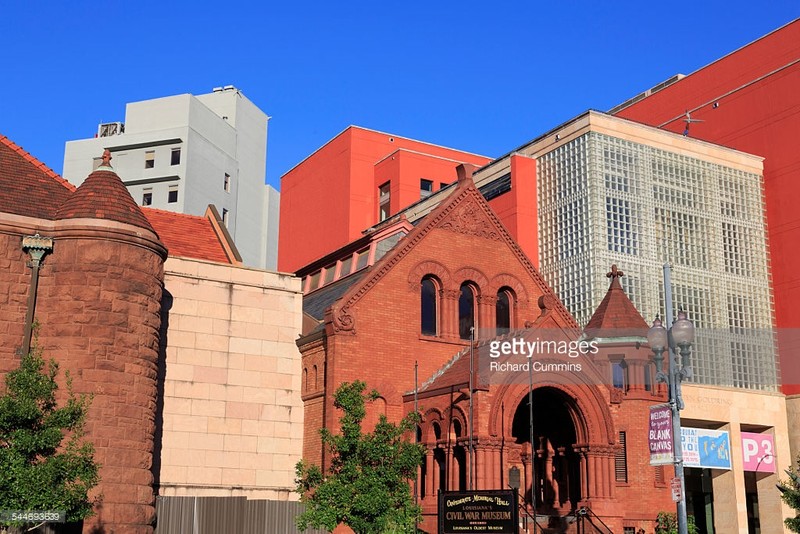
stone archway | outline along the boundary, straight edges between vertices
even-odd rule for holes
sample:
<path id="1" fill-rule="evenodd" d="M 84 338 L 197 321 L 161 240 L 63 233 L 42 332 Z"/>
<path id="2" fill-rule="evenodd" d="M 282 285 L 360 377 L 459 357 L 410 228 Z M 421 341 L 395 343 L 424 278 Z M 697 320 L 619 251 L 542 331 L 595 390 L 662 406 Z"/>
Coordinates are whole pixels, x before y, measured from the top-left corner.
<path id="1" fill-rule="evenodd" d="M 579 439 L 585 427 L 583 416 L 574 400 L 562 391 L 553 387 L 541 387 L 533 390 L 533 449 L 531 445 L 531 433 L 529 399 L 527 395 L 520 400 L 514 411 L 511 428 L 511 436 L 519 454 L 520 468 L 525 474 L 524 496 L 526 505 L 533 507 L 534 503 L 537 513 L 561 515 L 577 509 L 580 501 L 587 496 L 583 494 L 581 476 L 582 472 Z M 533 470 L 531 470 L 531 458 L 533 458 Z"/>

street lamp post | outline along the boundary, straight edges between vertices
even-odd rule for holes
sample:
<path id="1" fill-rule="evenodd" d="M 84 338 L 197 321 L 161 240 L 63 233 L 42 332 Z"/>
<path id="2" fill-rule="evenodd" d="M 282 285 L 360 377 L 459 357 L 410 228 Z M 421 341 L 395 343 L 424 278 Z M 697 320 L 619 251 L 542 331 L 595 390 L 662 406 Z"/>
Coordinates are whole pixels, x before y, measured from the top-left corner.
<path id="1" fill-rule="evenodd" d="M 668 383 L 669 400 L 672 416 L 673 461 L 676 478 L 680 479 L 681 493 L 680 498 L 677 504 L 678 530 L 679 534 L 687 534 L 688 530 L 685 491 L 685 484 L 681 438 L 681 432 L 680 411 L 684 408 L 681 391 L 681 384 L 683 380 L 691 378 L 692 374 L 689 365 L 689 357 L 694 339 L 694 325 L 688 320 L 685 311 L 680 311 L 677 319 L 668 331 L 662 324 L 659 318 L 656 318 L 647 335 L 648 343 L 654 354 L 654 361 L 657 367 L 657 381 Z M 663 369 L 665 350 L 668 354 L 668 368 L 666 374 Z"/>

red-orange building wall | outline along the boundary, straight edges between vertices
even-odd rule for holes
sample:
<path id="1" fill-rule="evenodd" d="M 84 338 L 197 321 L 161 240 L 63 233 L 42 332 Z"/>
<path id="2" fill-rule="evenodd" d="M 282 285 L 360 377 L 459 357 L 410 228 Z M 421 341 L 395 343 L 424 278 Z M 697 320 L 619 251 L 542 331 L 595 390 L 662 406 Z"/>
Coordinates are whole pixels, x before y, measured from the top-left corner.
<path id="1" fill-rule="evenodd" d="M 539 251 L 538 230 L 538 204 L 536 160 L 522 155 L 512 155 L 510 159 L 511 181 L 511 189 L 506 193 L 490 200 L 489 204 L 534 265 L 538 268 Z"/>
<path id="2" fill-rule="evenodd" d="M 800 18 L 750 44 L 716 61 L 681 80 L 619 111 L 617 115 L 682 133 L 687 124 L 684 120 L 687 109 L 693 118 L 703 121 L 690 123 L 688 135 L 764 157 L 764 181 L 776 322 L 778 329 L 798 329 L 800 325 L 800 244 L 800 151 L 797 147 L 800 128 Z M 782 377 L 786 392 L 800 392 L 800 372 L 782 357 Z"/>
<path id="3" fill-rule="evenodd" d="M 420 199 L 420 178 L 434 181 L 434 191 L 439 189 L 441 184 L 454 182 L 456 178 L 455 167 L 460 163 L 483 165 L 489 162 L 489 158 L 379 132 L 350 126 L 283 176 L 281 182 L 278 270 L 291 272 L 359 237 L 364 230 L 379 222 L 378 205 L 378 187 L 387 182 L 391 182 L 391 214 L 395 212 Z"/>

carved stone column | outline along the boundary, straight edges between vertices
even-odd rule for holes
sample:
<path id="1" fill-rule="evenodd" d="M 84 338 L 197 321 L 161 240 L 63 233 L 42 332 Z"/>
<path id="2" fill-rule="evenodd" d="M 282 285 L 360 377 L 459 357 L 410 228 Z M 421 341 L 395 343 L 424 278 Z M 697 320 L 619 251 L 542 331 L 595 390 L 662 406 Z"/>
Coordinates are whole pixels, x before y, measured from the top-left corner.
<path id="1" fill-rule="evenodd" d="M 489 489 L 503 489 L 500 484 L 500 474 L 502 471 L 502 467 L 500 464 L 500 449 L 499 444 L 494 444 L 490 450 L 489 471 Z"/>
<path id="2" fill-rule="evenodd" d="M 491 476 L 491 462 L 492 460 L 491 451 L 488 445 L 484 445 L 482 448 L 482 460 L 479 464 L 481 483 L 481 489 L 492 489 Z"/>
<path id="3" fill-rule="evenodd" d="M 460 293 L 456 290 L 448 290 L 441 291 L 441 295 L 442 309 L 440 317 L 440 334 L 443 338 L 452 339 L 459 339 L 458 324 L 458 301 Z"/>
<path id="4" fill-rule="evenodd" d="M 482 295 L 478 297 L 478 319 L 477 324 L 480 331 L 482 339 L 487 339 L 494 336 L 496 328 L 496 311 L 495 307 L 497 298 L 493 295 Z"/>
<path id="5" fill-rule="evenodd" d="M 434 478 L 435 478 L 434 471 L 436 470 L 433 452 L 433 448 L 428 448 L 425 455 L 426 468 L 425 491 L 425 500 L 432 498 L 435 499 Z"/>
<path id="6" fill-rule="evenodd" d="M 578 454 L 579 460 L 580 494 L 581 500 L 589 498 L 589 476 L 588 461 L 585 447 L 580 447 L 576 446 L 576 450 Z"/>
<path id="7" fill-rule="evenodd" d="M 597 460 L 595 453 L 587 451 L 588 469 L 588 473 L 589 491 L 586 497 L 592 498 L 600 496 L 600 479 L 597 467 Z"/>
<path id="8" fill-rule="evenodd" d="M 446 454 L 447 454 L 447 490 L 451 491 L 457 488 L 457 462 L 454 454 L 454 450 L 452 446 L 448 446 Z"/>

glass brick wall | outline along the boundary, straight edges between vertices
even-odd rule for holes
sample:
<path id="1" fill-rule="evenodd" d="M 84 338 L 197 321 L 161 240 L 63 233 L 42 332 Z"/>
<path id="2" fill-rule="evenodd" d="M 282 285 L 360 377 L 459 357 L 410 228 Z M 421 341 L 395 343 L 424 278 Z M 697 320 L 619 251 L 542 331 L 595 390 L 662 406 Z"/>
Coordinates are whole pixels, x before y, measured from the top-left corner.
<path id="1" fill-rule="evenodd" d="M 672 264 L 673 300 L 675 308 L 685 308 L 699 332 L 691 363 L 695 382 L 758 389 L 777 389 L 778 375 L 772 329 L 772 305 L 769 283 L 761 176 L 592 131 L 538 158 L 540 265 L 541 273 L 581 324 L 585 325 L 609 288 L 605 274 L 613 263 L 626 273 L 620 283 L 649 324 L 657 313 L 664 317 L 663 263 Z"/>

